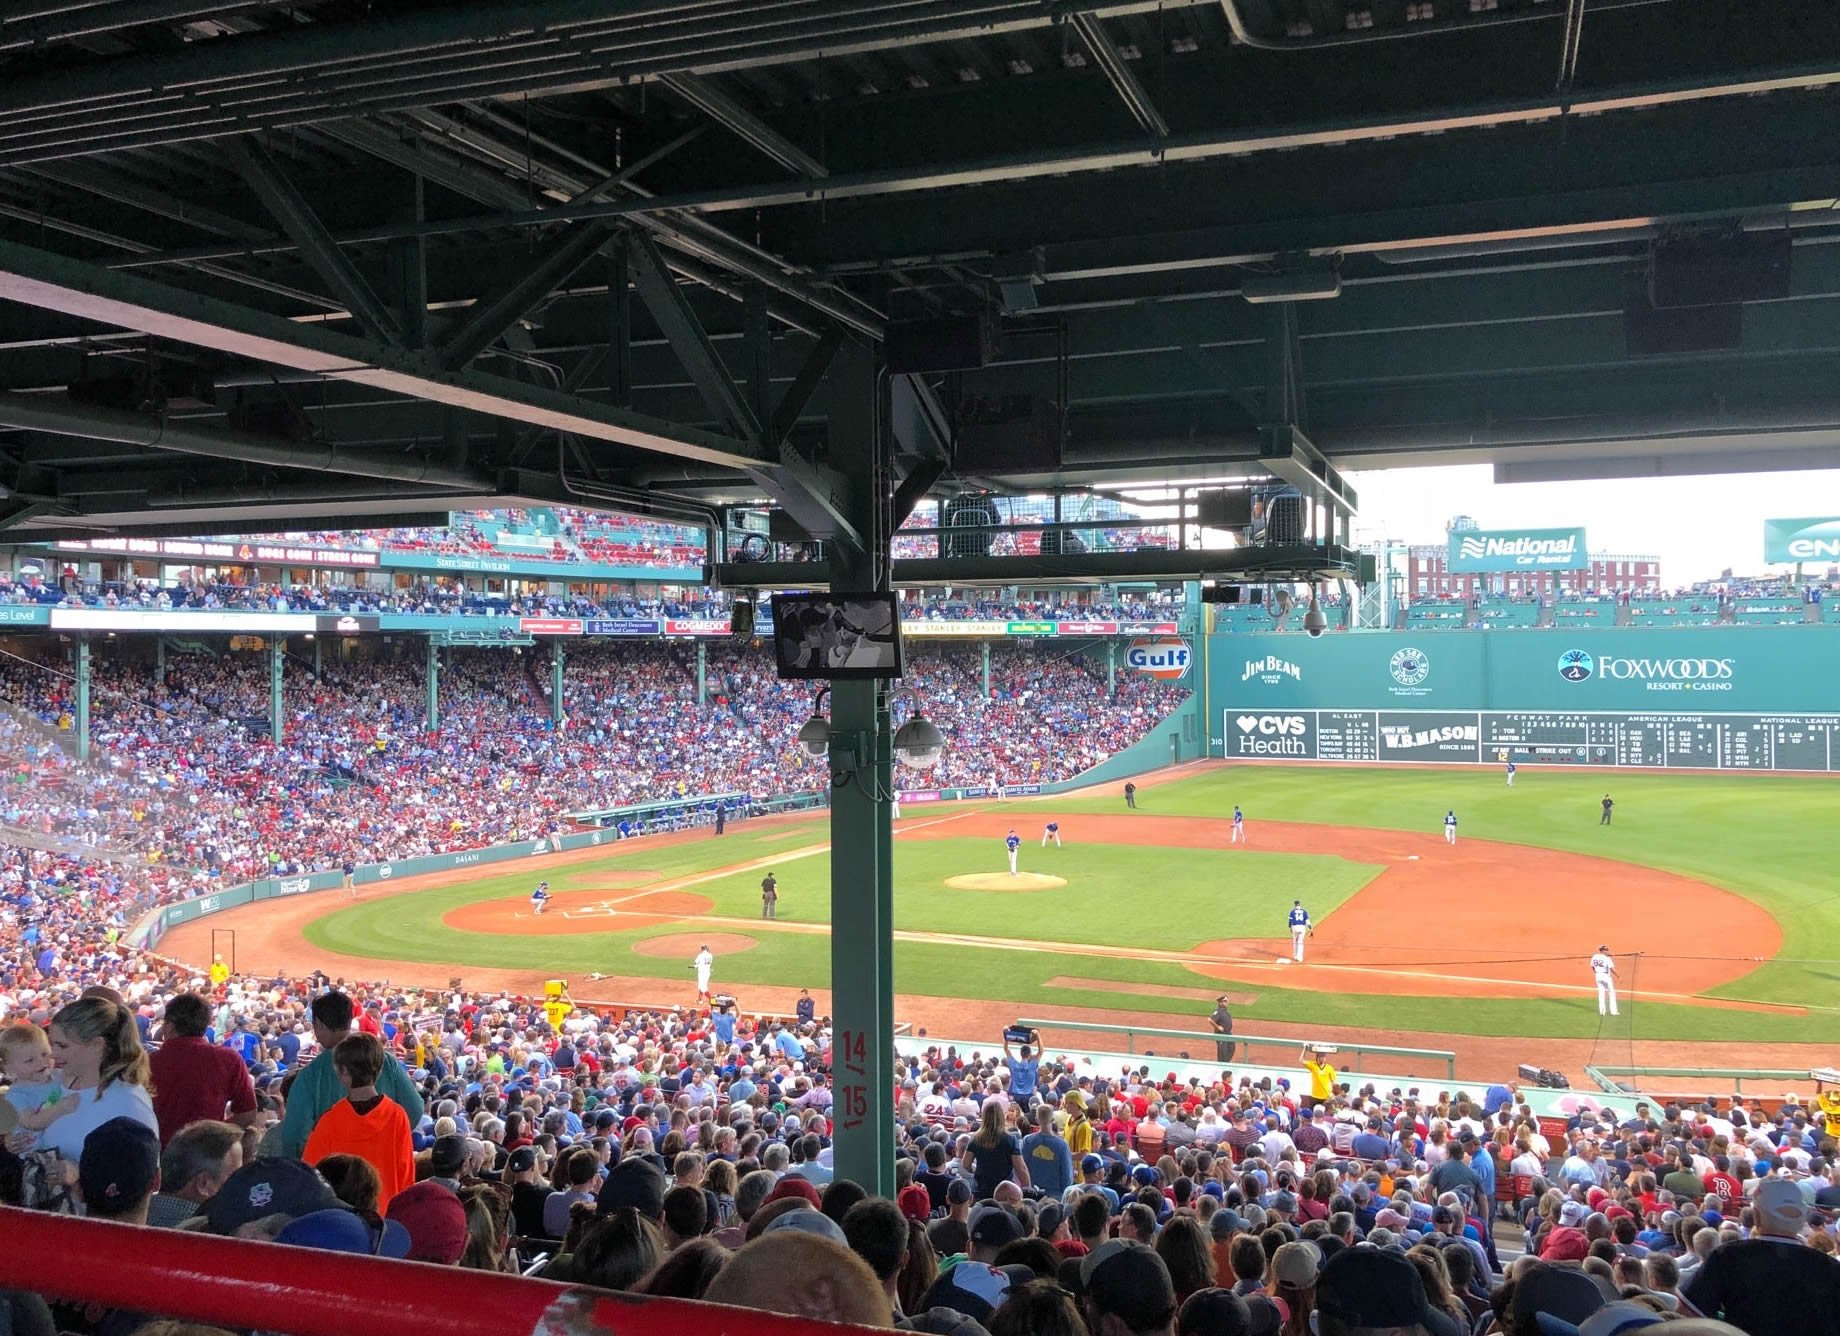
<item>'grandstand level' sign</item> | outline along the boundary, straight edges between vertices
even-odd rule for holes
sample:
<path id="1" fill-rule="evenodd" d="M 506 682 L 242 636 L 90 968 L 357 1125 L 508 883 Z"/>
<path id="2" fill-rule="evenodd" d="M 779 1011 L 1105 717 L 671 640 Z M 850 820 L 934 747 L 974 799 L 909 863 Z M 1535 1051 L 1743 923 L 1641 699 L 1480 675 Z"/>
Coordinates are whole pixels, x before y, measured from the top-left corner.
<path id="1" fill-rule="evenodd" d="M 1457 530 L 1450 532 L 1448 540 L 1448 569 L 1452 572 L 1505 572 L 1535 570 L 1572 570 L 1589 567 L 1589 558 L 1584 529 L 1579 528 L 1511 531 Z"/>

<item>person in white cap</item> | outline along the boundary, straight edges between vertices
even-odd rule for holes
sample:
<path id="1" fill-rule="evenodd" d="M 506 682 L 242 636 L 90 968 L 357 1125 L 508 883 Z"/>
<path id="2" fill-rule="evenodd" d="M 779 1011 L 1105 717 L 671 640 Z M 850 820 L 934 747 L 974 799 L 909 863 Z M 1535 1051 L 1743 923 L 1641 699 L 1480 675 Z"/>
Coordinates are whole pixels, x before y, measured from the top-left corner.
<path id="1" fill-rule="evenodd" d="M 1599 1015 L 1618 1016 L 1616 985 L 1617 971 L 1615 961 L 1607 945 L 1601 945 L 1591 958 L 1590 965 L 1595 978 Z"/>

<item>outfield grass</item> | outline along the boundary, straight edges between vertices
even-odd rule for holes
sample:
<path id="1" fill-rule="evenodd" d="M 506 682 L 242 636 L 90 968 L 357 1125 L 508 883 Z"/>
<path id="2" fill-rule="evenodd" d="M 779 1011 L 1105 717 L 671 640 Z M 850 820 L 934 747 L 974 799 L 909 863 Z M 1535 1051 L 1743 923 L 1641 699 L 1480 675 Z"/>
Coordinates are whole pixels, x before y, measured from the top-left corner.
<path id="1" fill-rule="evenodd" d="M 1245 766 L 1139 792 L 1139 808 L 1149 814 L 1219 817 L 1239 802 L 1251 823 L 1278 819 L 1435 832 L 1447 807 L 1456 808 L 1466 835 L 1591 853 L 1692 875 L 1755 900 L 1779 918 L 1785 932 L 1784 958 L 1721 990 L 1731 996 L 1830 1007 L 1840 1002 L 1840 961 L 1840 898 L 1826 846 L 1840 789 L 1820 780 L 1754 776 L 1577 775 L 1523 767 L 1512 792 L 1496 772 Z M 1003 850 L 991 840 L 896 840 L 897 929 L 1178 949 L 1216 938 L 1282 934 L 1282 910 L 1302 895 L 1320 920 L 1378 870 L 1330 857 L 1072 844 L 1061 850 L 1024 843 L 1022 868 L 1068 876 L 1069 887 L 1038 893 L 967 892 L 944 888 L 943 878 L 966 871 L 1003 871 Z M 527 894 L 540 865 L 523 862 L 516 871 L 437 890 L 367 899 L 308 925 L 305 935 L 319 946 L 353 955 L 582 974 L 595 971 L 689 982 L 688 962 L 633 955 L 633 942 L 690 929 L 687 923 L 616 932 L 522 938 L 458 932 L 438 920 L 457 905 Z M 1207 987 L 1206 979 L 1179 965 L 1115 957 L 897 942 L 896 987 L 906 993 L 1200 1016 L 1208 1009 L 1195 1001 L 1048 986 L 1056 976 L 1164 986 Z M 1236 1013 L 1248 1033 L 1264 1020 L 1477 1034 L 1624 1038 L 1628 1029 L 1605 1033 L 1589 997 L 1511 1000 L 1415 998 L 1260 987 Z M 546 873 L 558 890 L 605 887 L 611 870 L 642 868 L 665 880 L 791 853 L 827 838 L 822 820 L 669 846 L 623 845 L 608 858 Z M 1812 1039 L 1832 1029 L 1823 1012 L 1808 1019 L 1646 1002 L 1619 1022 L 1642 1039 Z M 827 936 L 766 932 L 755 949 L 717 961 L 722 985 L 826 983 L 831 945 Z M 829 857 L 819 853 L 779 867 L 782 919 L 821 922 L 828 892 Z M 723 875 L 690 888 L 727 916 L 757 916 L 759 871 Z M 1706 925 L 1707 954 L 1749 955 L 1714 922 Z M 1110 795 L 1069 800 L 1059 812 L 1119 811 L 1123 801 Z M 1617 801 L 1615 826 L 1598 827 L 1598 801 L 1607 785 Z"/>

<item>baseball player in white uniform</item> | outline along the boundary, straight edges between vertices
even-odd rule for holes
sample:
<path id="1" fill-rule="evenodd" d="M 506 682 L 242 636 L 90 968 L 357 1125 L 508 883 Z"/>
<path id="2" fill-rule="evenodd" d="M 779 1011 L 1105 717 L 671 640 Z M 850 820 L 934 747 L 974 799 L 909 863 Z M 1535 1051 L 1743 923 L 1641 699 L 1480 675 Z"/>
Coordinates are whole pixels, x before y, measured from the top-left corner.
<path id="1" fill-rule="evenodd" d="M 1018 855 L 1020 840 L 1015 830 L 1011 827 L 1005 839 L 1010 875 L 1014 876 L 1018 875 Z"/>
<path id="2" fill-rule="evenodd" d="M 1599 1015 L 1618 1016 L 1616 980 L 1617 976 L 1616 963 L 1607 945 L 1601 945 L 1591 959 L 1590 964 L 1595 980 Z"/>
<path id="3" fill-rule="evenodd" d="M 1236 844 L 1244 844 L 1246 840 L 1243 812 L 1240 807 L 1236 804 L 1233 810 L 1231 838 L 1230 842 Z"/>
<path id="4" fill-rule="evenodd" d="M 1314 931 L 1308 911 L 1301 904 L 1301 900 L 1294 900 L 1292 908 L 1288 916 L 1288 924 L 1293 944 L 1293 960 L 1298 963 L 1303 963 L 1305 955 L 1305 939 Z"/>
<path id="5" fill-rule="evenodd" d="M 1444 833 L 1447 844 L 1454 845 L 1457 841 L 1457 819 L 1454 814 L 1454 810 L 1448 810 L 1444 822 Z"/>
<path id="6" fill-rule="evenodd" d="M 710 991 L 711 975 L 713 967 L 713 956 L 705 943 L 693 959 L 692 966 L 695 972 L 699 999 L 708 998 Z"/>

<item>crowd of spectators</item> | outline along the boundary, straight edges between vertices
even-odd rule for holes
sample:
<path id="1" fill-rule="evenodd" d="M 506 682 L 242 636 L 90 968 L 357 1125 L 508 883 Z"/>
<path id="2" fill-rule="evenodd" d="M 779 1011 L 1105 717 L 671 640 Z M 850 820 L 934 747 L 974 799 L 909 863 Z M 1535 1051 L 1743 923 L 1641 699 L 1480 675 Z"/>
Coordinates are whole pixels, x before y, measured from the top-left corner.
<path id="1" fill-rule="evenodd" d="M 692 652 L 682 646 L 592 641 L 567 650 L 562 728 L 552 723 L 550 669 L 540 653 L 506 648 L 449 648 L 440 681 L 441 729 L 427 730 L 425 668 L 420 655 L 338 657 L 316 677 L 310 664 L 290 657 L 284 664 L 281 743 L 271 740 L 268 663 L 263 653 L 172 654 L 162 674 L 146 655 L 97 653 L 92 662 L 91 763 L 78 765 L 65 748 L 74 725 L 75 683 L 57 665 L 0 659 L 0 755 L 15 777 L 0 799 L 0 821 L 40 840 L 133 857 L 156 869 L 163 884 L 195 894 L 222 884 L 553 835 L 572 813 L 706 794 L 740 794 L 759 799 L 823 790 L 826 769 L 795 743 L 812 707 L 806 688 L 778 680 L 768 651 L 726 642 L 708 647 L 706 700 L 698 704 Z M 991 696 L 984 697 L 976 651 L 953 647 L 910 654 L 908 681 L 949 741 L 946 760 L 919 783 L 1014 786 L 1068 779 L 1143 737 L 1186 696 L 1179 688 L 1121 671 L 1109 696 L 1104 671 L 1084 659 L 1006 647 L 992 655 Z"/>
<path id="2" fill-rule="evenodd" d="M 1296 1079 L 1184 1063 L 1191 1076 L 1081 1055 L 918 1046 L 895 1058 L 893 1181 L 882 1197 L 841 1176 L 832 1153 L 831 1022 L 803 995 L 793 1016 L 745 1016 L 725 997 L 709 1008 L 604 1013 L 455 986 L 437 993 L 341 980 L 210 975 L 114 944 L 70 897 L 81 948 L 43 969 L 15 935 L 42 915 L 29 889 L 8 888 L 0 1058 L 20 1123 L 0 1153 L 0 1195 L 9 1203 L 157 1228 L 562 1280 L 576 1285 L 910 1330 L 996 1336 L 1469 1336 L 1605 1335 L 1666 1324 L 1682 1335 L 1830 1336 L 1840 1301 L 1835 1232 L 1840 1095 L 1816 1104 L 1589 1102 L 1565 1123 L 1537 1117 L 1512 1083 L 1470 1092 L 1345 1081 L 1311 1052 Z M 131 1333 L 156 1314 L 75 1307 L 17 1290 L 0 1297 L 11 1330 Z"/>

